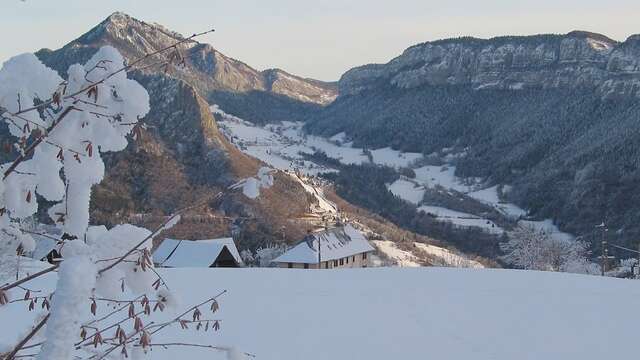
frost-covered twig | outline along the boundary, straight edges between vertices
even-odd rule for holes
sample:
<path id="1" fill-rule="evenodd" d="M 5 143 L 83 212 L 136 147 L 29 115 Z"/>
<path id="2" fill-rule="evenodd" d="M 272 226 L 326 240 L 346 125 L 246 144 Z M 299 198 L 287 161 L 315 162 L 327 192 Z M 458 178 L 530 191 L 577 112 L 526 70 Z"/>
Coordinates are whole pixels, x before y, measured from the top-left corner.
<path id="1" fill-rule="evenodd" d="M 42 143 L 45 139 L 45 137 L 39 137 L 26 149 L 23 152 L 19 157 L 15 159 L 4 173 L 3 176 L 3 181 L 15 170 L 17 166 L 28 158 L 32 154 L 36 147 Z M 80 110 L 73 106 L 70 106 L 65 109 L 51 125 L 47 129 L 47 134 L 56 127 L 71 111 L 76 110 Z"/>
<path id="2" fill-rule="evenodd" d="M 224 290 L 217 295 L 191 307 L 176 317 L 171 321 L 167 322 L 163 324 L 157 325 L 158 328 L 151 332 L 151 336 L 152 335 L 160 331 L 166 327 L 178 321 L 185 315 L 204 305 L 211 303 L 212 304 L 212 308 L 214 312 L 217 310 L 217 299 L 221 296 L 225 294 L 228 290 Z"/>
<path id="3" fill-rule="evenodd" d="M 16 355 L 37 333 L 46 323 L 51 315 L 47 314 L 25 337 L 21 340 L 5 358 L 7 360 L 11 360 L 15 359 Z"/>
<path id="4" fill-rule="evenodd" d="M 167 327 L 173 324 L 178 323 L 182 320 L 182 317 L 204 305 L 211 303 L 212 305 L 212 309 L 214 312 L 218 309 L 217 299 L 228 291 L 223 289 L 219 294 L 189 308 L 171 320 L 160 324 L 151 323 L 138 329 L 133 333 L 127 336 L 118 343 L 113 345 L 113 346 L 100 355 L 94 355 L 88 358 L 90 359 L 97 358 L 97 360 L 101 360 L 107 357 L 111 353 L 117 349 L 123 347 L 132 342 L 141 340 L 135 336 L 141 334 L 147 338 L 157 333 Z M 146 347 L 151 345 L 148 342 L 147 344 L 141 344 Z"/>
<path id="5" fill-rule="evenodd" d="M 59 266 L 59 264 L 57 264 L 50 267 L 30 275 L 23 278 L 12 283 L 10 283 L 0 288 L 0 294 L 5 292 L 15 287 L 17 287 L 40 276 L 56 270 Z"/>
<path id="6" fill-rule="evenodd" d="M 165 348 L 178 346 L 185 347 L 206 348 L 214 350 L 230 352 L 232 349 L 228 347 L 193 343 L 179 342 L 169 342 L 167 343 L 152 343 L 147 346 L 151 347 L 156 346 Z M 243 352 L 244 355 L 255 359 L 256 355 L 251 353 Z M 134 345 L 136 348 L 142 345 Z"/>

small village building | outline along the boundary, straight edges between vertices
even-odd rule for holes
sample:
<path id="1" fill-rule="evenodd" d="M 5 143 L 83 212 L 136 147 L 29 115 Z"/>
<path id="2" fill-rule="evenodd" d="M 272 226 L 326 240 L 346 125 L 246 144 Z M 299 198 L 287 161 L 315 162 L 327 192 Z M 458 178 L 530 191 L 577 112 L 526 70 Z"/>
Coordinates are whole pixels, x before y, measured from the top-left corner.
<path id="1" fill-rule="evenodd" d="M 284 268 L 304 268 L 317 269 L 319 264 L 321 269 L 344 268 L 357 268 L 366 267 L 369 263 L 370 254 L 375 250 L 370 244 L 363 234 L 350 225 L 324 230 L 308 234 L 304 239 L 280 256 L 272 261 L 279 267 Z"/>
<path id="2" fill-rule="evenodd" d="M 152 254 L 154 262 L 157 267 L 238 267 L 242 265 L 242 261 L 234 242 L 232 238 L 222 238 L 218 239 L 198 240 L 187 240 L 165 239 Z"/>

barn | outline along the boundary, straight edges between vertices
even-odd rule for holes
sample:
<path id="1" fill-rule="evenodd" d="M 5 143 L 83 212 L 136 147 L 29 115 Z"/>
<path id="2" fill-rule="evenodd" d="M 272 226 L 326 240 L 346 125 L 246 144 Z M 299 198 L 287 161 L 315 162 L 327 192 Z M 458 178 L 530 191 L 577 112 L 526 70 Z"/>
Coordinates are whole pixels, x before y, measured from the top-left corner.
<path id="1" fill-rule="evenodd" d="M 164 239 L 153 253 L 154 264 L 158 267 L 241 267 L 242 261 L 234 242 L 232 238 L 219 238 L 221 239 L 190 240 Z"/>
<path id="2" fill-rule="evenodd" d="M 316 269 L 319 267 L 323 269 L 342 268 L 350 268 L 367 267 L 369 263 L 369 256 L 374 250 L 362 233 L 350 225 L 343 226 L 311 233 L 282 255 L 272 261 L 279 267 L 286 268 L 293 268 Z"/>

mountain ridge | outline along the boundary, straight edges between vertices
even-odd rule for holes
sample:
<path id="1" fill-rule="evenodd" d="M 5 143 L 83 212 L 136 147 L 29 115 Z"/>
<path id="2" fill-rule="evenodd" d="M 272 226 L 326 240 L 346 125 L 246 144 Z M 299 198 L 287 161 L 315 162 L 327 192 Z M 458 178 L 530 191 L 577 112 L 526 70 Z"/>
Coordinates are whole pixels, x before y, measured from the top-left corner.
<path id="1" fill-rule="evenodd" d="M 351 69 L 343 74 L 338 84 L 341 96 L 352 95 L 371 88 L 382 82 L 400 88 L 414 88 L 423 85 L 467 85 L 479 90 L 491 88 L 516 90 L 524 88 L 595 88 L 602 97 L 632 96 L 640 98 L 640 48 L 638 44 L 639 36 L 633 35 L 623 42 L 610 39 L 604 35 L 586 31 L 573 31 L 563 35 L 547 34 L 524 36 L 503 36 L 486 39 L 467 37 L 444 39 L 417 44 L 408 48 L 400 55 L 385 64 L 369 64 Z"/>
<path id="2" fill-rule="evenodd" d="M 179 48 L 185 60 L 185 68 L 171 75 L 187 81 L 197 88 L 201 96 L 208 98 L 212 91 L 227 91 L 244 93 L 254 91 L 269 93 L 305 103 L 317 105 L 326 105 L 337 97 L 337 85 L 333 83 L 295 76 L 281 69 L 273 69 L 260 71 L 239 60 L 226 56 L 209 44 L 194 41 L 183 43 Z M 109 44 L 116 46 L 127 60 L 135 59 L 186 37 L 161 25 L 144 22 L 121 12 L 115 12 L 91 29 L 63 47 L 64 57 L 77 59 L 76 62 L 91 56 L 97 46 Z M 72 64 L 61 62 L 55 69 L 61 72 L 65 71 Z M 42 58 L 53 52 L 49 49 L 41 49 L 38 53 Z M 271 81 L 266 80 L 268 76 L 273 77 Z M 150 72 L 143 68 L 142 72 Z M 272 84 L 278 82 L 278 87 Z M 282 78 L 285 73 L 287 78 Z"/>

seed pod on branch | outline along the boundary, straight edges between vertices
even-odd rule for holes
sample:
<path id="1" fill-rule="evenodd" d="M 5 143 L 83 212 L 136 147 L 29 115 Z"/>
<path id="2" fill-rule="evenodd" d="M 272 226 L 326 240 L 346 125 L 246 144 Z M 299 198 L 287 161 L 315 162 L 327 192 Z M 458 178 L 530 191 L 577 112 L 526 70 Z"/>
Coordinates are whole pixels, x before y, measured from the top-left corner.
<path id="1" fill-rule="evenodd" d="M 156 310 L 160 310 L 162 312 L 164 309 L 165 305 L 160 301 L 158 301 L 154 307 L 153 310 L 153 312 L 156 312 Z"/>
<path id="2" fill-rule="evenodd" d="M 137 332 L 141 331 L 144 327 L 144 325 L 140 317 L 136 317 L 134 321 L 134 330 Z"/>
<path id="3" fill-rule="evenodd" d="M 150 344 L 150 338 L 149 334 L 145 331 L 142 331 L 142 334 L 140 338 L 139 343 L 142 347 L 144 349 L 146 349 Z"/>
<path id="4" fill-rule="evenodd" d="M 102 337 L 99 331 L 94 335 L 93 340 L 94 349 L 95 347 L 96 349 L 98 345 L 102 345 L 103 341 Z"/>
<path id="5" fill-rule="evenodd" d="M 196 308 L 193 313 L 193 321 L 196 321 L 200 320 L 201 314 L 200 310 L 197 308 Z"/>
<path id="6" fill-rule="evenodd" d="M 98 87 L 96 84 L 88 89 L 87 93 L 86 93 L 89 98 L 93 97 L 95 103 L 97 102 L 98 94 Z"/>
<path id="7" fill-rule="evenodd" d="M 120 344 L 122 344 L 126 342 L 126 334 L 124 334 L 124 330 L 118 325 L 115 332 L 114 336 L 115 337 L 113 338 L 118 340 Z"/>
<path id="8" fill-rule="evenodd" d="M 217 301 L 215 300 L 213 300 L 211 304 L 211 308 L 210 306 L 212 312 L 214 313 L 219 309 L 219 305 Z"/>
<path id="9" fill-rule="evenodd" d="M 44 298 L 41 305 L 42 309 L 50 310 L 50 304 L 48 299 L 46 298 Z"/>
<path id="10" fill-rule="evenodd" d="M 161 283 L 161 279 L 159 277 L 152 285 L 155 290 L 159 290 L 158 289 Z"/>
<path id="11" fill-rule="evenodd" d="M 135 306 L 133 302 L 132 301 L 129 305 L 128 312 L 128 317 L 130 318 L 134 318 L 135 316 Z"/>
<path id="12" fill-rule="evenodd" d="M 91 157 L 92 157 L 93 151 L 93 147 L 91 142 L 88 142 L 88 143 L 85 148 L 86 151 L 88 156 Z"/>
<path id="13" fill-rule="evenodd" d="M 90 306 L 90 310 L 91 312 L 95 317 L 97 309 L 97 304 L 95 300 L 96 299 L 93 299 L 91 304 Z"/>

